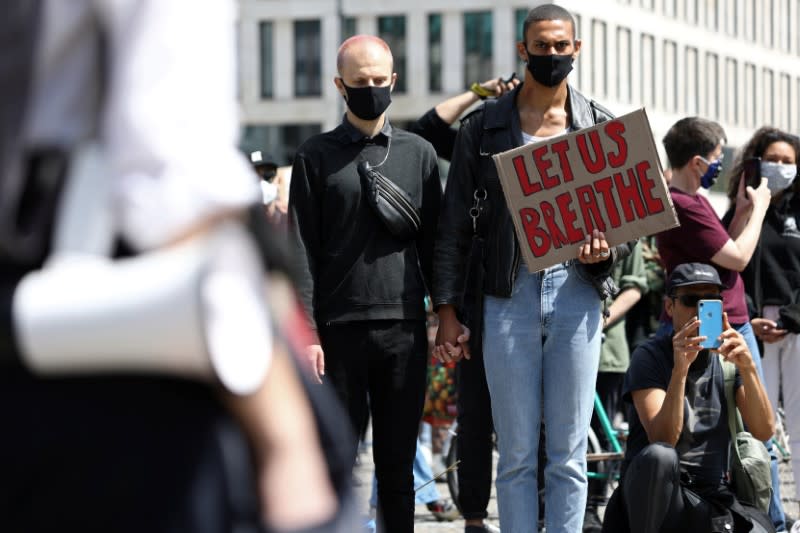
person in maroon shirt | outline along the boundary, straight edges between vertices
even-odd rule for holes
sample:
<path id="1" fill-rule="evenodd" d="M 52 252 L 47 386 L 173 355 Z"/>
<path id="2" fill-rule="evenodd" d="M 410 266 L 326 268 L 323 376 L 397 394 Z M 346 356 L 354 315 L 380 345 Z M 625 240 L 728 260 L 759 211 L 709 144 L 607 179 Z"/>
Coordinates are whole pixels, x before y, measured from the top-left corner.
<path id="1" fill-rule="evenodd" d="M 701 188 L 709 189 L 717 179 L 722 167 L 722 145 L 727 140 L 723 128 L 715 122 L 697 117 L 687 117 L 676 122 L 662 139 L 672 171 L 672 177 L 669 188 L 680 226 L 658 234 L 657 244 L 667 277 L 678 264 L 694 262 L 708 263 L 715 267 L 725 288 L 722 292 L 723 306 L 730 323 L 745 339 L 756 364 L 759 376 L 764 381 L 760 354 L 747 309 L 743 282 L 740 274 L 750 261 L 757 244 L 765 215 L 770 204 L 771 195 L 765 177 L 756 189 L 746 185 L 740 180 L 734 213 L 727 231 L 705 196 L 699 193 Z M 785 519 L 780 500 L 776 457 L 772 454 L 773 496 L 768 513 L 779 532 L 785 529 Z M 662 315 L 662 325 L 655 336 L 672 335 L 672 327 L 667 318 Z M 771 440 L 765 443 L 771 452 Z"/>

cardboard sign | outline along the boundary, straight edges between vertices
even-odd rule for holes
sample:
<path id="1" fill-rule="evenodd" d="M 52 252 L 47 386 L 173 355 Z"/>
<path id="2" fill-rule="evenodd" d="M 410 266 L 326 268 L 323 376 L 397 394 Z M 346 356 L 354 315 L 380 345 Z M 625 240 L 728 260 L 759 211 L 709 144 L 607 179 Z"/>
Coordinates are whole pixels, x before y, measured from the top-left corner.
<path id="1" fill-rule="evenodd" d="M 535 272 L 577 257 L 579 247 L 595 228 L 603 231 L 610 247 L 679 225 L 663 175 L 648 120 L 644 108 L 623 116 L 573 133 L 526 145 L 493 156 L 525 261 L 530 271 Z"/>

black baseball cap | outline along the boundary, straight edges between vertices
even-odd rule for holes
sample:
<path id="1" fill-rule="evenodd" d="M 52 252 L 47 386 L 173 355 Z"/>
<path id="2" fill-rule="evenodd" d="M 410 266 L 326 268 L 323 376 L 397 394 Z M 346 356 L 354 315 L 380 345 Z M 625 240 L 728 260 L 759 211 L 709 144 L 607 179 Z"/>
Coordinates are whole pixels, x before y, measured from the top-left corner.
<path id="1" fill-rule="evenodd" d="M 677 266 L 670 274 L 667 283 L 667 294 L 673 294 L 675 289 L 679 287 L 704 284 L 709 284 L 716 285 L 722 289 L 727 288 L 720 280 L 718 272 L 713 266 L 703 263 L 684 263 Z"/>
<path id="2" fill-rule="evenodd" d="M 277 169 L 279 165 L 275 161 L 275 160 L 271 155 L 262 153 L 262 151 L 254 151 L 250 153 L 250 159 L 252 164 L 255 168 L 264 167 L 269 167 L 275 169 Z"/>

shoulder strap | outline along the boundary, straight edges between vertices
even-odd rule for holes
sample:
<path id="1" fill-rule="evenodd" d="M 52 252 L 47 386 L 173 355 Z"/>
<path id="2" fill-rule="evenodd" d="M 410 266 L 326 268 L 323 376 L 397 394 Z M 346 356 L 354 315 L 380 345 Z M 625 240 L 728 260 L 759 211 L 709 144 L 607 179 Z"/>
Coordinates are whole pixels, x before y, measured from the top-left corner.
<path id="1" fill-rule="evenodd" d="M 470 211 L 470 215 L 473 219 L 473 235 L 481 237 L 486 236 L 487 226 L 486 216 L 481 216 L 484 212 L 484 204 L 488 201 L 487 184 L 485 177 L 481 172 L 477 172 L 475 176 L 475 189 L 473 193 L 473 205 Z M 479 130 L 481 136 L 478 140 L 479 145 L 482 141 L 484 133 L 484 126 L 487 115 L 492 113 L 497 104 L 497 99 L 486 99 L 483 104 L 484 109 L 480 118 L 481 122 Z"/>
<path id="2" fill-rule="evenodd" d="M 743 430 L 743 424 L 735 402 L 735 393 L 734 389 L 736 368 L 734 364 L 726 361 L 722 355 L 718 355 L 723 371 L 725 388 L 724 389 L 726 400 L 728 425 L 731 438 L 731 447 L 737 459 L 740 460 L 736 437 L 738 433 Z"/>

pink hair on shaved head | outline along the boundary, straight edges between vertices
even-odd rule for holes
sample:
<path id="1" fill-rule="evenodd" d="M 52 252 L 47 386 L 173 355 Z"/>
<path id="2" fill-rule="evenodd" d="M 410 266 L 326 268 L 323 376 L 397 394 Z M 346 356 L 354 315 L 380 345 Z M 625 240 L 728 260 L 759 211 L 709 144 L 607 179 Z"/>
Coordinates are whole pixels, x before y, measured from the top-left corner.
<path id="1" fill-rule="evenodd" d="M 337 55 L 337 71 L 341 74 L 345 56 L 349 48 L 354 45 L 361 44 L 370 44 L 378 46 L 385 51 L 393 62 L 391 50 L 387 43 L 379 37 L 367 34 L 359 34 L 346 39 L 339 47 Z"/>

